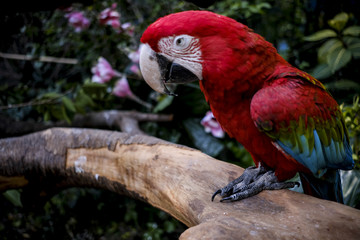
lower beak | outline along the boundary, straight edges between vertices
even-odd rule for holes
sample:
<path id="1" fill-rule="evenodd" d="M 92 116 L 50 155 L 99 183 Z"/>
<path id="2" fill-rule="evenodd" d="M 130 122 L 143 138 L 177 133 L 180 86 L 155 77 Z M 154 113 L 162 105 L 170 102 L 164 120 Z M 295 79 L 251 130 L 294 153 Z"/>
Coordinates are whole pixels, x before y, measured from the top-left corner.
<path id="1" fill-rule="evenodd" d="M 176 60 L 170 60 L 163 55 L 157 53 L 151 49 L 149 45 L 145 44 L 140 51 L 140 69 L 142 73 L 143 78 L 151 88 L 158 92 L 163 93 L 170 95 L 176 95 L 170 92 L 166 86 L 167 83 L 186 83 L 196 81 L 200 79 L 193 73 L 180 64 L 176 63 Z"/>

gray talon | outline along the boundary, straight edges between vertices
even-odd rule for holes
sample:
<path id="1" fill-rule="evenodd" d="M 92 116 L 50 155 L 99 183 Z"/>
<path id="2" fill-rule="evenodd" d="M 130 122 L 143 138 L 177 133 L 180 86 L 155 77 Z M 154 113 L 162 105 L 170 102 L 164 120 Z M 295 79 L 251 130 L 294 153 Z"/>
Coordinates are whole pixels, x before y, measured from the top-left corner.
<path id="1" fill-rule="evenodd" d="M 299 182 L 279 182 L 273 170 L 266 170 L 264 167 L 259 165 L 257 168 L 253 166 L 245 169 L 244 173 L 238 178 L 229 183 L 228 185 L 223 188 L 216 191 L 212 196 L 212 201 L 214 200 L 215 196 L 219 194 L 223 197 L 219 202 L 230 201 L 234 201 L 244 199 L 255 195 L 259 193 L 264 190 L 275 190 L 282 189 L 291 188 L 295 186 L 299 186 Z"/>
<path id="2" fill-rule="evenodd" d="M 211 200 L 213 201 L 216 195 L 221 193 L 221 189 L 220 189 L 216 191 L 212 196 Z"/>

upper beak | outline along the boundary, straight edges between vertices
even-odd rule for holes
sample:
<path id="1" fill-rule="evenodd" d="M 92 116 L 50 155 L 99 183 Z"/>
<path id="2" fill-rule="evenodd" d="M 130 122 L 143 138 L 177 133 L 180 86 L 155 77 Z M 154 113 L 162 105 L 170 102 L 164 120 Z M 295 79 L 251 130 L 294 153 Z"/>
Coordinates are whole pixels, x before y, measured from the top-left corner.
<path id="1" fill-rule="evenodd" d="M 199 78 L 193 73 L 180 64 L 176 63 L 176 60 L 171 60 L 164 56 L 152 50 L 148 44 L 144 44 L 140 51 L 140 60 L 139 62 L 142 75 L 147 84 L 156 91 L 161 93 L 165 93 L 169 95 L 176 95 L 170 92 L 166 86 L 166 83 L 185 83 L 199 80 Z"/>

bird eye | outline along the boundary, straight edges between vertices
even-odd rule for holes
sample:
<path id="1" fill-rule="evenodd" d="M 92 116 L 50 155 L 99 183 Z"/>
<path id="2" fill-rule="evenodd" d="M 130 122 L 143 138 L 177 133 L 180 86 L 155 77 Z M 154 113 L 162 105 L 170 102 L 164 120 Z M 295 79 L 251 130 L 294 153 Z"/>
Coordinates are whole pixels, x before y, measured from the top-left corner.
<path id="1" fill-rule="evenodd" d="M 184 45 L 184 38 L 183 37 L 179 37 L 175 39 L 175 41 L 176 45 L 180 47 Z"/>
<path id="2" fill-rule="evenodd" d="M 182 48 L 188 47 L 186 46 L 188 45 L 190 41 L 188 40 L 191 40 L 185 37 L 187 36 L 181 35 L 183 36 L 179 36 L 174 39 L 174 43 L 175 47 L 183 49 Z"/>

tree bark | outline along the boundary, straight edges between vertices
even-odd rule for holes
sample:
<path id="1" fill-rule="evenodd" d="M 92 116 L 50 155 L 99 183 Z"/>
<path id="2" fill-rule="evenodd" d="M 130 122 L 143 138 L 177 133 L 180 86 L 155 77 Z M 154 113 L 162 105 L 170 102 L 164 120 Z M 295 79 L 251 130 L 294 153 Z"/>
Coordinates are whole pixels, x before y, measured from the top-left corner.
<path id="1" fill-rule="evenodd" d="M 174 115 L 168 114 L 161 114 L 145 113 L 134 111 L 108 110 L 97 112 L 91 112 L 84 115 L 80 114 L 76 114 L 71 124 L 67 123 L 66 121 L 50 122 L 45 123 L 41 122 L 17 121 L 6 116 L 0 114 L 0 136 L 1 138 L 17 136 L 27 134 L 32 132 L 41 131 L 49 128 L 56 127 L 100 128 L 113 129 L 121 129 L 121 131 L 133 134 L 145 134 L 140 129 L 139 122 L 149 121 L 154 122 L 167 122 L 172 121 Z"/>
<path id="2" fill-rule="evenodd" d="M 55 128 L 19 137 L 0 140 L 0 190 L 22 187 L 40 195 L 68 187 L 93 187 L 105 189 L 139 199 L 167 212 L 189 227 L 179 239 L 360 239 L 360 211 L 337 203 L 319 199 L 287 190 L 265 191 L 253 197 L 232 203 L 220 203 L 217 199 L 211 203 L 211 196 L 213 192 L 241 174 L 243 169 L 237 166 L 214 159 L 196 150 L 143 135 L 132 135 L 111 131 L 69 128 Z"/>

